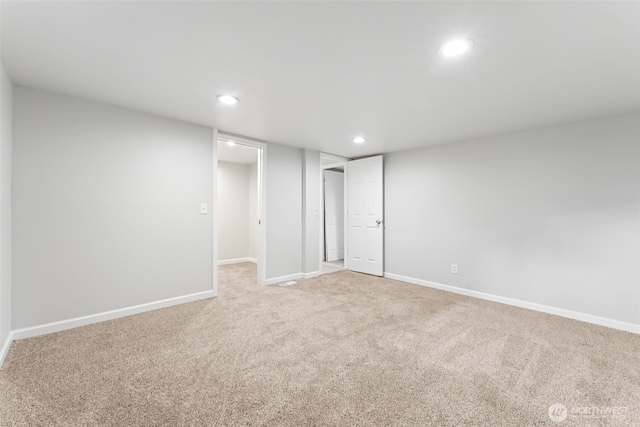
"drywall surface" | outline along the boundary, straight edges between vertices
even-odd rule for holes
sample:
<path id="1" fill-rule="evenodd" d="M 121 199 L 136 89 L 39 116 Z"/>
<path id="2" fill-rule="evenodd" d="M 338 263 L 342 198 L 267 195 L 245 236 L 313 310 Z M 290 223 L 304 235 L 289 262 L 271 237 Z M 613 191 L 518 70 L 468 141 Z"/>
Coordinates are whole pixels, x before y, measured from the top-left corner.
<path id="1" fill-rule="evenodd" d="M 212 286 L 212 213 L 200 215 L 200 203 L 212 204 L 212 129 L 102 104 L 16 86 L 14 93 L 14 177 L 13 197 L 14 239 L 13 329 L 23 328 L 210 290 Z"/>
<path id="2" fill-rule="evenodd" d="M 495 137 L 442 145 L 385 155 L 385 272 L 631 323 L 640 323 L 640 153 L 639 114 L 620 116 Z M 452 263 L 458 264 L 459 274 L 450 274 Z"/>
<path id="3" fill-rule="evenodd" d="M 304 273 L 312 273 L 319 272 L 320 268 L 320 239 L 319 235 L 320 231 L 320 190 L 321 186 L 320 175 L 320 156 L 318 151 L 308 150 L 304 150 L 303 170 L 304 184 L 304 190 L 303 213 L 304 220 L 303 247 L 304 251 L 303 270 Z"/>
<path id="4" fill-rule="evenodd" d="M 254 163 L 249 166 L 248 211 L 248 257 L 255 259 L 257 259 L 258 241 L 258 222 L 259 218 L 258 207 L 258 163 Z"/>
<path id="5" fill-rule="evenodd" d="M 278 144 L 269 143 L 267 147 L 266 184 L 267 188 L 265 197 L 266 205 L 266 279 L 272 279 L 301 273 L 302 261 L 302 150 Z"/>
<path id="6" fill-rule="evenodd" d="M 344 220 L 345 214 L 344 197 L 345 193 L 344 188 L 344 171 L 323 170 L 324 184 L 324 209 L 325 213 L 324 217 L 325 249 L 324 247 L 326 261 L 331 262 L 340 260 L 344 260 L 345 251 L 344 249 L 345 227 Z"/>
<path id="7" fill-rule="evenodd" d="M 218 259 L 222 261 L 250 257 L 249 248 L 249 197 L 250 175 L 250 165 L 218 161 L 218 201 L 217 205 L 218 247 Z"/>
<path id="8" fill-rule="evenodd" d="M 12 328 L 11 320 L 12 316 L 12 199 L 12 134 L 13 112 L 13 85 L 3 66 L 0 65 L 0 158 L 0 290 L 0 348 L 4 344 Z"/>

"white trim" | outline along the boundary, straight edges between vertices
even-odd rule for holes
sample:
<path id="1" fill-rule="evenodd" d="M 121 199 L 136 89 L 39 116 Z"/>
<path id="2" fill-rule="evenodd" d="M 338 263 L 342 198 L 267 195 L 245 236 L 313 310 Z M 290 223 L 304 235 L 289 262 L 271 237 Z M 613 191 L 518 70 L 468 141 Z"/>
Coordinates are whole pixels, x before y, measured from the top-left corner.
<path id="1" fill-rule="evenodd" d="M 8 335 L 0 350 L 0 368 L 1 368 L 8 353 L 11 345 L 14 339 L 13 332 L 13 331 L 8 334 Z"/>
<path id="2" fill-rule="evenodd" d="M 16 330 L 12 331 L 14 340 L 29 338 L 61 331 L 128 316 L 181 304 L 214 297 L 215 293 L 211 290 L 201 292 L 133 306 L 109 311 L 80 317 L 45 324 Z"/>
<path id="3" fill-rule="evenodd" d="M 491 301 L 550 314 L 594 324 L 637 334 L 640 334 L 640 325 L 629 323 L 607 318 L 535 303 L 481 292 L 428 281 L 385 272 L 383 277 L 395 280 L 463 295 Z"/>
<path id="4" fill-rule="evenodd" d="M 218 282 L 217 265 L 218 267 L 217 259 L 218 255 L 217 250 L 217 225 L 216 221 L 217 215 L 217 199 L 218 167 L 218 155 L 217 151 L 218 141 L 218 133 L 217 129 L 213 129 L 212 135 L 213 139 L 212 172 L 212 180 L 213 184 L 212 193 L 212 208 L 210 213 L 212 222 L 212 243 L 213 247 L 212 252 L 212 289 L 214 296 L 218 296 Z"/>
<path id="5" fill-rule="evenodd" d="M 304 273 L 302 278 L 307 279 L 311 279 L 320 276 L 320 271 L 313 271 L 315 272 Z"/>
<path id="6" fill-rule="evenodd" d="M 332 169 L 339 168 L 345 166 L 345 165 L 347 161 L 340 161 L 332 163 L 321 165 L 321 168 L 326 170 L 327 169 Z"/>
<path id="7" fill-rule="evenodd" d="M 350 158 L 348 158 L 327 153 L 323 152 L 319 152 L 320 158 L 320 165 L 323 166 L 327 164 L 332 163 L 344 162 L 350 160 Z M 322 162 L 323 160 L 329 162 L 325 164 L 322 163 Z"/>
<path id="8" fill-rule="evenodd" d="M 266 285 L 272 285 L 282 283 L 287 281 L 300 279 L 303 278 L 304 274 L 302 273 L 294 273 L 296 274 L 292 274 L 273 278 L 269 279 L 266 279 L 265 284 Z"/>
<path id="9" fill-rule="evenodd" d="M 246 262 L 257 263 L 257 259 L 249 257 L 244 257 L 246 258 L 238 258 L 234 259 L 220 260 L 218 261 L 218 265 L 226 265 Z"/>

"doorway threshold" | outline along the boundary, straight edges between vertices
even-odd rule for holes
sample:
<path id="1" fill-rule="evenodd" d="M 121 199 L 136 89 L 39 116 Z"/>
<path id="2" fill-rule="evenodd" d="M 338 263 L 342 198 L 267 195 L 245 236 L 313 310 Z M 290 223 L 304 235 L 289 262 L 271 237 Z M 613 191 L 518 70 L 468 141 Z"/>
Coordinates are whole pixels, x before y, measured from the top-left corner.
<path id="1" fill-rule="evenodd" d="M 323 261 L 321 267 L 321 274 L 326 274 L 345 270 L 344 264 L 344 260 L 336 260 L 338 261 L 329 262 Z"/>

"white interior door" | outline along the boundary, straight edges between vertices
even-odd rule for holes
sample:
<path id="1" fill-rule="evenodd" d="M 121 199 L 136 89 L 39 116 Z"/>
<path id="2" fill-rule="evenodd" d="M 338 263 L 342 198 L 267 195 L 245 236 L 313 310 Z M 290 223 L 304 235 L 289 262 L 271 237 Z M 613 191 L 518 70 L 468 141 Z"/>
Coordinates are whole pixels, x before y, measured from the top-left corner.
<path id="1" fill-rule="evenodd" d="M 330 170 L 324 170 L 325 196 L 325 229 L 326 251 L 326 260 L 330 262 L 344 259 L 344 173 Z"/>
<path id="2" fill-rule="evenodd" d="M 383 276 L 383 239 L 384 235 L 383 216 L 383 156 L 377 156 L 348 162 L 348 266 L 349 270 L 380 276 Z"/>

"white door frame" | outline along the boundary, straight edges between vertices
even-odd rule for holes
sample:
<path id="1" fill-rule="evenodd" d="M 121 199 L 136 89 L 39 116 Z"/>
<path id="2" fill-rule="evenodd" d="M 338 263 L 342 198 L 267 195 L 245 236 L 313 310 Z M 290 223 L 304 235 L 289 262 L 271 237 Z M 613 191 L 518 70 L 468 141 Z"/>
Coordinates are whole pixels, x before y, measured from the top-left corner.
<path id="1" fill-rule="evenodd" d="M 212 211 L 213 221 L 213 290 L 215 295 L 218 295 L 217 269 L 218 265 L 217 234 L 217 186 L 218 160 L 217 145 L 220 138 L 233 141 L 240 145 L 250 146 L 258 149 L 258 176 L 260 180 L 258 187 L 258 209 L 259 215 L 257 260 L 257 276 L 258 284 L 262 285 L 266 285 L 266 205 L 265 198 L 267 185 L 266 180 L 267 144 L 220 131 L 214 129 L 213 158 L 213 174 L 214 178 L 213 195 L 213 207 Z"/>
<path id="2" fill-rule="evenodd" d="M 339 167 L 344 167 L 344 256 L 344 268 L 348 270 L 348 230 L 347 223 L 348 217 L 347 213 L 348 205 L 348 183 L 347 164 L 350 159 L 321 152 L 320 153 L 319 159 L 320 165 L 320 195 L 319 236 L 319 263 L 320 271 L 322 271 L 322 266 L 324 255 L 324 195 L 324 170 Z"/>

